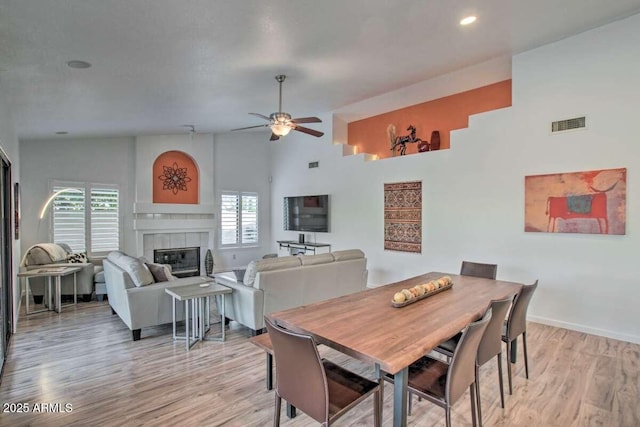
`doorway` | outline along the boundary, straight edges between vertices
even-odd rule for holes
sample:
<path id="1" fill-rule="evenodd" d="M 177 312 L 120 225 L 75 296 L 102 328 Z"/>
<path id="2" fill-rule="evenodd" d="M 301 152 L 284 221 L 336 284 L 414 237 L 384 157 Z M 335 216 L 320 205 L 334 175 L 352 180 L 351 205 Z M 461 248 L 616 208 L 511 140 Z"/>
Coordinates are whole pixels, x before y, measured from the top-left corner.
<path id="1" fill-rule="evenodd" d="M 12 195 L 13 189 L 11 177 L 11 164 L 8 157 L 4 151 L 0 147 L 0 216 L 1 220 L 0 225 L 1 229 L 0 236 L 0 340 L 0 379 L 4 364 L 9 342 L 13 329 L 12 306 L 12 280 L 13 276 L 12 265 L 13 244 L 12 223 L 13 218 L 12 205 Z"/>

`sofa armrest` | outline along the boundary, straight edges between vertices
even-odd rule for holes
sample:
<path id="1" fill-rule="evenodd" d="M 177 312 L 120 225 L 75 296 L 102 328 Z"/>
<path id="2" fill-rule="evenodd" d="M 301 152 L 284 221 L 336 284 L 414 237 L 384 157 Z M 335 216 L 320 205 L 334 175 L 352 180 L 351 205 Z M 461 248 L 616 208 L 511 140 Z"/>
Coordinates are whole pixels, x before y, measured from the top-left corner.
<path id="1" fill-rule="evenodd" d="M 232 293 L 222 295 L 225 299 L 225 316 L 240 323 L 245 326 L 257 331 L 265 327 L 264 322 L 264 295 L 263 291 L 236 281 L 233 273 L 228 274 L 216 274 L 215 280 L 218 284 L 232 288 Z M 216 299 L 218 305 L 220 300 L 218 296 Z"/>

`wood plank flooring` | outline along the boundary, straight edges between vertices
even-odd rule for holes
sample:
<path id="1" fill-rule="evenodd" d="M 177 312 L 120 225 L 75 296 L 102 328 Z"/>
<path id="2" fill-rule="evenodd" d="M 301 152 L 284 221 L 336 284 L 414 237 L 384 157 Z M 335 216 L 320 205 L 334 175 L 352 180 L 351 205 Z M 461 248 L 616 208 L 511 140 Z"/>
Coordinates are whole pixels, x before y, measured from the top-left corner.
<path id="1" fill-rule="evenodd" d="M 64 308 L 63 313 L 42 313 L 26 317 L 21 315 L 17 334 L 13 335 L 0 387 L 1 409 L 11 409 L 10 404 L 30 404 L 29 413 L 0 412 L 0 426 L 159 426 L 163 425 L 198 426 L 271 426 L 273 413 L 273 392 L 265 389 L 265 353 L 248 342 L 249 330 L 232 321 L 225 343 L 211 341 L 197 344 L 187 353 L 182 342 L 172 343 L 170 325 L 143 329 L 141 341 L 132 342 L 130 331 L 116 315 L 112 315 L 108 303 L 95 301 Z M 528 336 L 530 379 L 526 381 L 521 351 L 515 366 L 514 395 L 506 394 L 506 409 L 500 409 L 496 363 L 489 363 L 480 369 L 484 426 L 640 426 L 640 345 L 632 344 L 538 324 L 530 322 Z M 444 425 L 444 411 L 428 402 L 415 400 L 409 426 Z M 372 402 L 370 398 L 336 423 L 343 426 L 372 426 Z M 326 357 L 364 375 L 373 377 L 373 368 L 327 348 L 321 348 L 321 353 Z M 452 420 L 454 427 L 471 425 L 468 393 L 454 405 Z M 392 426 L 392 385 L 386 384 L 383 425 Z M 315 422 L 300 412 L 297 418 L 288 420 L 283 409 L 282 426 L 317 426 Z M 50 413 L 34 412 L 35 404 L 71 404 L 71 411 Z M 212 332 L 219 332 L 219 323 Z"/>

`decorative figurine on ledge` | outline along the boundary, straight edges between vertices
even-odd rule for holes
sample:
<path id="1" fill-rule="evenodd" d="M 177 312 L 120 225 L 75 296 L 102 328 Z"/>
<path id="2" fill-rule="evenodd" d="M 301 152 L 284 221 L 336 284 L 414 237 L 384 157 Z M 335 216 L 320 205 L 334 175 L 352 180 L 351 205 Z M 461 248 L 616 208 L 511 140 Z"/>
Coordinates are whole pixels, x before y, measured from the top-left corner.
<path id="1" fill-rule="evenodd" d="M 413 125 L 409 125 L 406 131 L 410 131 L 410 134 L 405 136 L 395 136 L 395 126 L 392 124 L 388 126 L 387 131 L 389 138 L 391 146 L 392 155 L 395 156 L 396 154 L 396 148 L 399 147 L 399 155 L 406 155 L 406 143 L 420 143 L 419 147 L 419 151 L 429 151 L 429 142 L 416 137 L 416 129 Z M 420 150 L 420 146 L 422 146 L 423 150 Z M 426 149 L 424 149 L 424 145 L 426 145 Z"/>

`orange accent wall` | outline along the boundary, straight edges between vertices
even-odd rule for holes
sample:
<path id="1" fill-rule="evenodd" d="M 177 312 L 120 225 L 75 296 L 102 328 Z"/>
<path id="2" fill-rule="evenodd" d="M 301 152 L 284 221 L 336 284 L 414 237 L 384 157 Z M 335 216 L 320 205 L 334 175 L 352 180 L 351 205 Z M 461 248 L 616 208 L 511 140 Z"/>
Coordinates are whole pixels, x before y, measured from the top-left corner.
<path id="1" fill-rule="evenodd" d="M 191 156 L 181 151 L 167 151 L 156 158 L 153 165 L 152 177 L 153 187 L 153 203 L 194 204 L 199 204 L 199 171 L 197 165 Z"/>
<path id="2" fill-rule="evenodd" d="M 469 115 L 511 106 L 511 79 L 419 104 L 349 123 L 348 128 L 348 145 L 357 146 L 357 153 L 376 154 L 380 159 L 392 157 L 391 147 L 386 128 L 391 124 L 395 125 L 397 136 L 409 135 L 407 128 L 412 124 L 416 129 L 416 136 L 424 140 L 430 140 L 432 131 L 438 130 L 440 134 L 440 149 L 448 149 L 450 145 L 449 131 L 467 127 Z M 405 154 L 417 154 L 418 150 L 416 143 L 409 143 Z"/>

